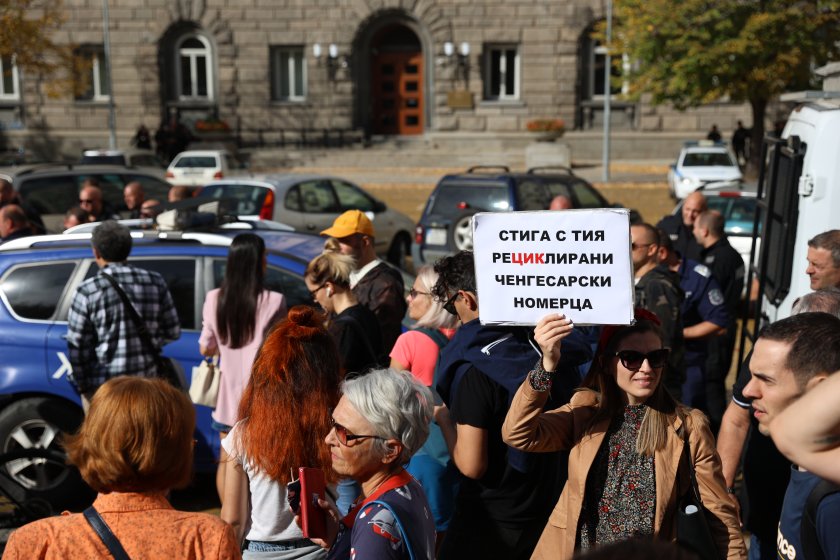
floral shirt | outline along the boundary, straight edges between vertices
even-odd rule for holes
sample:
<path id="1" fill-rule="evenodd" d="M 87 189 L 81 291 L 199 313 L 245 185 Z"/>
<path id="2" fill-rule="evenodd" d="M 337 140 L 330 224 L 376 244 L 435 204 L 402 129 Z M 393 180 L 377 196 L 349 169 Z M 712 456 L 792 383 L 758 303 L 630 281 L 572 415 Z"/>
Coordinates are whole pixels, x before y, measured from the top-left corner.
<path id="1" fill-rule="evenodd" d="M 578 541 L 580 549 L 585 549 L 642 535 L 653 535 L 656 493 L 654 456 L 649 457 L 638 454 L 636 450 L 636 439 L 648 406 L 642 405 L 625 405 L 623 414 L 613 419 L 589 473 L 579 528 Z"/>
<path id="2" fill-rule="evenodd" d="M 144 493 L 119 493 L 99 494 L 93 505 L 119 541 L 132 560 L 159 559 L 199 560 L 204 559 L 233 560 L 241 558 L 239 547 L 231 527 L 219 518 L 208 514 L 176 511 L 162 494 Z M 12 533 L 3 555 L 4 559 L 35 559 L 56 560 L 72 558 L 111 558 L 107 548 L 82 515 L 65 512 L 61 515 L 29 523 Z"/>

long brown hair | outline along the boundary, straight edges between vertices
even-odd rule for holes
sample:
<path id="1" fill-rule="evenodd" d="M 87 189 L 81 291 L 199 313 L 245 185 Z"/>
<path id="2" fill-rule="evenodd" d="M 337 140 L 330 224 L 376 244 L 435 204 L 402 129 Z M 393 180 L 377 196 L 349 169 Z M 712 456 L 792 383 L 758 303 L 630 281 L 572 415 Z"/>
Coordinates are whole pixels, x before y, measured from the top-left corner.
<path id="1" fill-rule="evenodd" d="M 250 378 L 239 405 L 240 431 L 242 452 L 252 466 L 273 480 L 283 484 L 289 482 L 290 469 L 305 467 L 321 468 L 329 480 L 334 480 L 328 446 L 323 444 L 323 439 L 330 429 L 330 411 L 339 401 L 340 372 L 338 351 L 332 338 L 321 325 L 322 316 L 309 306 L 295 306 L 289 312 L 287 318 L 279 323 L 268 335 L 257 355 Z"/>
<path id="2" fill-rule="evenodd" d="M 621 414 L 624 408 L 623 392 L 617 384 L 614 370 L 611 366 L 614 353 L 624 339 L 635 334 L 654 333 L 660 340 L 664 340 L 663 333 L 657 322 L 650 319 L 642 318 L 637 313 L 637 319 L 634 325 L 612 329 L 609 337 L 600 344 L 588 373 L 581 384 L 581 389 L 595 391 L 599 396 L 596 413 L 589 426 L 588 430 L 600 421 Z M 639 454 L 650 456 L 657 450 L 664 448 L 667 440 L 667 431 L 675 414 L 683 418 L 687 415 L 688 409 L 676 401 L 664 385 L 665 366 L 659 376 L 657 387 L 645 403 L 647 407 L 636 442 L 636 450 Z"/>

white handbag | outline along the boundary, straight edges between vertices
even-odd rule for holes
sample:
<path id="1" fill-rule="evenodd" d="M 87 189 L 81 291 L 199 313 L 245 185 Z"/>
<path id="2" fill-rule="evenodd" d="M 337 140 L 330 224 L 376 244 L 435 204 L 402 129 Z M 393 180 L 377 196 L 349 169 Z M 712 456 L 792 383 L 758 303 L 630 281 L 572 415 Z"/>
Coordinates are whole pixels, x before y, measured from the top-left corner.
<path id="1" fill-rule="evenodd" d="M 218 364 L 218 356 L 213 356 L 212 358 L 208 357 L 202 360 L 201 364 L 192 368 L 192 375 L 189 392 L 191 400 L 196 404 L 215 408 L 217 403 L 221 373 Z"/>

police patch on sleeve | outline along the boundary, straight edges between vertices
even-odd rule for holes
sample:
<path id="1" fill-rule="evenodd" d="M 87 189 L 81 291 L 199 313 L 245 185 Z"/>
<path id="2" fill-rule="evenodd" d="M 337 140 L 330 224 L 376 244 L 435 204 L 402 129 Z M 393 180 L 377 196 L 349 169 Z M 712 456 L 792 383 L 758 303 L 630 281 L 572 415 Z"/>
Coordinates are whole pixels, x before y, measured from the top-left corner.
<path id="1" fill-rule="evenodd" d="M 724 302 L 724 298 L 721 291 L 718 289 L 713 289 L 709 291 L 708 295 L 710 303 L 714 305 L 722 305 Z"/>

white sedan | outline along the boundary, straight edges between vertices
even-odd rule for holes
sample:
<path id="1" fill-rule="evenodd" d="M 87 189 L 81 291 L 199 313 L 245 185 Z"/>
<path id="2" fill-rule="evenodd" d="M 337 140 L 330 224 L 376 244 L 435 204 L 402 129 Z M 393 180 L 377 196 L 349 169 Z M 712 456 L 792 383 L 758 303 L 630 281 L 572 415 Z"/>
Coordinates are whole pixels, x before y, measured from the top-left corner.
<path id="1" fill-rule="evenodd" d="M 669 188 L 672 196 L 677 199 L 682 199 L 692 192 L 705 187 L 708 183 L 724 181 L 736 181 L 742 179 L 742 174 L 735 157 L 731 150 L 724 144 L 707 141 L 687 142 L 680 153 L 676 163 L 669 168 L 668 175 Z"/>

